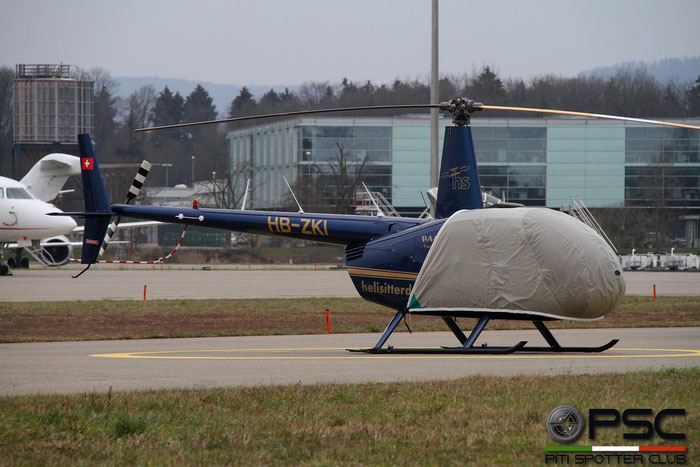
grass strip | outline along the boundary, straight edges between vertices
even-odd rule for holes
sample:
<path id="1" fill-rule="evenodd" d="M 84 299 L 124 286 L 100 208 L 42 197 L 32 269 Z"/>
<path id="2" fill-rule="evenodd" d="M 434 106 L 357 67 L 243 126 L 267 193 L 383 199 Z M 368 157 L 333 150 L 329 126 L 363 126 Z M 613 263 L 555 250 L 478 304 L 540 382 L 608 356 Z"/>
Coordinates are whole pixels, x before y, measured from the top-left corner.
<path id="1" fill-rule="evenodd" d="M 314 334 L 326 332 L 326 308 L 331 309 L 331 329 L 333 333 L 381 332 L 393 315 L 393 311 L 359 298 L 301 298 L 296 299 L 184 300 L 116 301 L 0 302 L 0 342 L 126 339 L 167 337 L 201 337 L 218 336 Z M 589 322 L 572 321 L 552 322 L 550 328 L 664 327 L 675 326 L 700 326 L 700 297 L 662 297 L 653 302 L 650 297 L 624 297 L 620 306 L 602 320 Z M 411 315 L 408 321 L 413 331 L 441 331 L 447 329 L 440 318 Z M 488 324 L 488 329 L 533 329 L 531 322 L 494 320 Z M 465 330 L 473 327 L 477 320 L 459 319 L 460 324 Z M 398 331 L 406 331 L 402 325 Z"/>
<path id="2" fill-rule="evenodd" d="M 107 463 L 121 465 L 225 464 L 288 465 L 308 464 L 455 465 L 541 465 L 548 446 L 555 444 L 545 430 L 545 418 L 554 407 L 565 404 L 578 408 L 587 419 L 589 408 L 651 408 L 655 413 L 665 408 L 686 408 L 686 417 L 668 417 L 664 422 L 665 431 L 687 433 L 686 439 L 665 441 L 657 437 L 642 443 L 622 439 L 625 427 L 599 429 L 595 441 L 583 435 L 576 445 L 609 445 L 684 444 L 687 448 L 688 463 L 697 457 L 700 447 L 700 410 L 698 384 L 700 368 L 613 374 L 497 377 L 478 376 L 447 381 L 264 387 L 199 390 L 170 390 L 70 395 L 0 397 L 0 463 L 40 465 Z"/>

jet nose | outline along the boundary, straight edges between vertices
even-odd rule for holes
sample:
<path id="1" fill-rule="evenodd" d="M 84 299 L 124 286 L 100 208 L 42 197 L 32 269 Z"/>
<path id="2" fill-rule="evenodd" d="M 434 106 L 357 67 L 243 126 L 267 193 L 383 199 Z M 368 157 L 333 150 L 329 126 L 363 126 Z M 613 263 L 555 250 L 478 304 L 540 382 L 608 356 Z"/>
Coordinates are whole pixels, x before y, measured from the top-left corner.
<path id="1" fill-rule="evenodd" d="M 47 227 L 46 234 L 49 235 L 64 235 L 69 233 L 77 227 L 76 221 L 71 216 L 55 215 L 48 216 L 49 213 L 59 213 L 62 211 L 51 204 L 47 204 L 44 210 L 44 214 L 42 223 Z"/>
<path id="2" fill-rule="evenodd" d="M 77 226 L 77 222 L 71 217 L 63 217 L 64 226 L 67 230 L 71 231 L 75 229 Z"/>

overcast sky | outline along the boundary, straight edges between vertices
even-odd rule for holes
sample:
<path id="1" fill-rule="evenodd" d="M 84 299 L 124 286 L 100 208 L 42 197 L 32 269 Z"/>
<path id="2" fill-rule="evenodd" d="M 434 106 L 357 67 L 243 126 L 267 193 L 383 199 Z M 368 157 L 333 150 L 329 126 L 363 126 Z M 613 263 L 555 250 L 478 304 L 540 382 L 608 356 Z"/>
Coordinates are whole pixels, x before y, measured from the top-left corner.
<path id="1" fill-rule="evenodd" d="M 12 66 L 18 63 L 69 63 L 87 69 L 101 65 L 115 76 L 155 76 L 237 84 L 298 84 L 306 80 L 336 82 L 344 78 L 386 82 L 398 78 L 426 78 L 430 68 L 430 0 L 194 0 L 118 0 L 0 0 L 0 64 Z M 569 76 L 590 68 L 634 60 L 652 61 L 664 58 L 681 58 L 700 55 L 700 0 L 440 0 L 440 73 L 458 74 L 469 72 L 484 65 L 493 65 L 503 77 L 528 77 L 549 72 Z"/>

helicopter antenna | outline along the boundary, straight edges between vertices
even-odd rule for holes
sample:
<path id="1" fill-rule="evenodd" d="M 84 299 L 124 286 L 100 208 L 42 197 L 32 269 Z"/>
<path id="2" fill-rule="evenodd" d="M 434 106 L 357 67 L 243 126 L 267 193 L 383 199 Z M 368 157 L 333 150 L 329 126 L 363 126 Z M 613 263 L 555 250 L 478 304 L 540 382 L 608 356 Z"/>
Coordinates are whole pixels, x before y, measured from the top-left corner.
<path id="1" fill-rule="evenodd" d="M 241 205 L 241 210 L 244 211 L 246 210 L 246 204 L 249 190 L 250 180 L 251 179 L 247 179 L 244 194 Z"/>
<path id="2" fill-rule="evenodd" d="M 298 207 L 299 208 L 298 213 L 303 213 L 305 212 L 301 206 L 290 185 L 288 181 L 284 175 L 282 175 L 283 178 L 296 203 Z"/>
<path id="3" fill-rule="evenodd" d="M 377 210 L 377 216 L 382 217 L 380 216 L 384 216 L 384 213 L 382 211 L 374 198 L 364 182 L 362 182 L 362 184 L 371 200 L 375 206 Z"/>
<path id="4" fill-rule="evenodd" d="M 421 189 L 419 192 L 424 203 L 424 205 L 427 209 L 428 207 L 428 205 L 423 194 L 423 192 Z"/>

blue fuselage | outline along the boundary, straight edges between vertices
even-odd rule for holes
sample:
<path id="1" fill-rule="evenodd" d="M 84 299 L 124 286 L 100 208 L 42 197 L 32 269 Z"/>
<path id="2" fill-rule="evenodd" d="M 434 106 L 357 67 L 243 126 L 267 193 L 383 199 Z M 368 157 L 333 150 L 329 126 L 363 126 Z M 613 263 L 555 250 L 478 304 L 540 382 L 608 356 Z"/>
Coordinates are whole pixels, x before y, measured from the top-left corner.
<path id="1" fill-rule="evenodd" d="M 349 215 L 248 211 L 170 207 L 115 205 L 111 207 L 113 213 L 123 216 L 173 223 L 189 224 L 228 230 L 286 237 L 345 245 L 345 262 L 354 285 L 363 298 L 399 310 L 406 309 L 410 293 L 433 241 L 447 218 L 460 209 L 481 209 L 483 205 L 475 155 L 469 126 L 446 127 L 437 201 L 435 209 L 437 220 Z"/>
<path id="2" fill-rule="evenodd" d="M 113 213 L 127 217 L 193 225 L 257 234 L 270 235 L 346 245 L 346 264 L 353 283 L 362 297 L 374 302 L 396 309 L 405 308 L 411 290 L 429 249 L 444 220 L 328 214 L 249 211 L 180 207 L 135 206 L 121 204 L 112 206 Z"/>
<path id="3" fill-rule="evenodd" d="M 470 128 L 463 123 L 446 128 L 435 210 L 436 220 L 394 217 L 231 210 L 186 207 L 134 206 L 126 204 L 109 205 L 91 139 L 87 134 L 79 135 L 85 204 L 86 224 L 81 262 L 88 265 L 96 262 L 101 246 L 105 247 L 108 241 L 109 214 L 168 223 L 196 225 L 204 227 L 345 245 L 345 261 L 353 283 L 361 296 L 369 300 L 401 311 L 407 308 L 408 298 L 430 248 L 446 218 L 461 209 L 481 209 L 483 205 L 476 161 Z M 142 166 L 129 192 L 136 196 L 149 168 Z"/>

